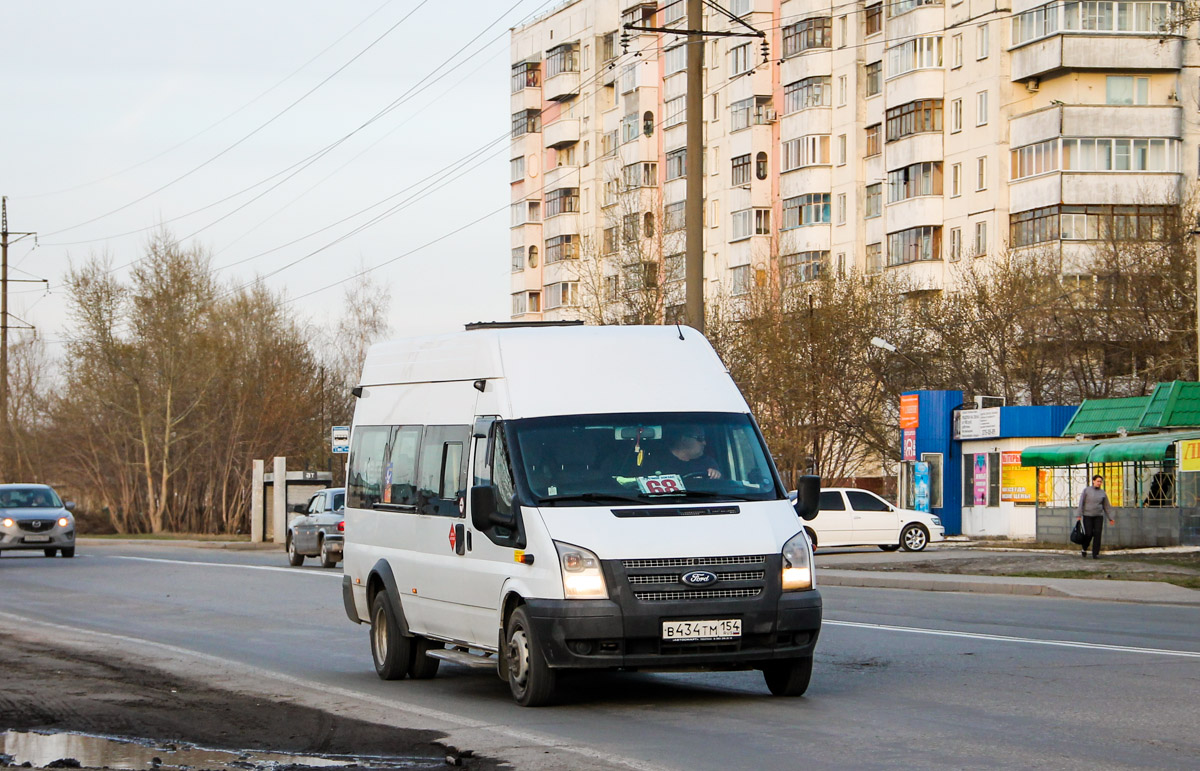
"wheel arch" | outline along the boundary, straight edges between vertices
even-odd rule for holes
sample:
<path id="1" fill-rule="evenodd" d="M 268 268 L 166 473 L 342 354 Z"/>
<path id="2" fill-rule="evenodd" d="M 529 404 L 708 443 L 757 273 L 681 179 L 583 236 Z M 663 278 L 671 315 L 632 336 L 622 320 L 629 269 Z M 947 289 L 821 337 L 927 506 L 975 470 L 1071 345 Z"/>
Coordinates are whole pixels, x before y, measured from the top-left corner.
<path id="1" fill-rule="evenodd" d="M 403 609 L 399 589 L 390 565 L 386 559 L 379 559 L 368 574 L 367 587 L 367 607 L 371 607 L 377 594 L 381 591 L 385 591 L 386 596 L 400 628 L 401 633 L 407 636 L 411 634 Z"/>

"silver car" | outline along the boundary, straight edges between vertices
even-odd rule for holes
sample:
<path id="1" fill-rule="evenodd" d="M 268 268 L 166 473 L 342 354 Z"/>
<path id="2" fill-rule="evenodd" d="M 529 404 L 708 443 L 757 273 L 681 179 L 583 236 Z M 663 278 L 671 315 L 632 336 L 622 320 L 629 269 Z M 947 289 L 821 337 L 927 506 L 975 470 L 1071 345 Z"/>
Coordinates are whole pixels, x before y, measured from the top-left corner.
<path id="1" fill-rule="evenodd" d="M 64 503 L 53 489 L 47 485 L 27 484 L 0 484 L 0 554 L 7 550 L 42 550 L 46 557 L 53 557 L 60 553 L 65 558 L 75 557 L 75 519 L 69 511 L 75 507 L 73 503 Z"/>
<path id="2" fill-rule="evenodd" d="M 331 488 L 315 493 L 306 504 L 297 504 L 292 509 L 297 515 L 288 524 L 286 542 L 289 563 L 293 566 L 301 566 L 306 556 L 319 556 L 322 567 L 333 568 L 342 560 L 344 536 L 344 514 L 345 488 Z"/>

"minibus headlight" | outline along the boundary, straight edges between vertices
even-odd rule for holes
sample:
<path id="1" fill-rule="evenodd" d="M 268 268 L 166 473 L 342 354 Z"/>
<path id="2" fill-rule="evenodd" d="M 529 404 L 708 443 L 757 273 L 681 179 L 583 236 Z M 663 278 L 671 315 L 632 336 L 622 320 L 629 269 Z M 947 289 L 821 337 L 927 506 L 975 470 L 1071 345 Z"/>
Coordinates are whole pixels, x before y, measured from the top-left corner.
<path id="1" fill-rule="evenodd" d="M 608 593 L 598 557 L 588 550 L 572 545 L 555 541 L 555 545 L 559 555 L 564 589 L 565 599 L 608 599 Z"/>
<path id="2" fill-rule="evenodd" d="M 808 537 L 802 530 L 787 541 L 782 550 L 782 591 L 800 591 L 812 589 L 814 584 L 813 563 Z"/>

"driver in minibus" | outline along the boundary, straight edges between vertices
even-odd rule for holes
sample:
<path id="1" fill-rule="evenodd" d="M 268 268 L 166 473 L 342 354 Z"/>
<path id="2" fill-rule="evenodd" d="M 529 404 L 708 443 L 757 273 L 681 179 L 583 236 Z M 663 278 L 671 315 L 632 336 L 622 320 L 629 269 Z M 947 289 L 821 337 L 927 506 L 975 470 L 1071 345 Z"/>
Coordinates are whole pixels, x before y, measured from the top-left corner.
<path id="1" fill-rule="evenodd" d="M 707 453 L 707 438 L 703 427 L 692 425 L 664 427 L 664 436 L 669 452 L 656 461 L 660 473 L 677 474 L 685 478 L 689 476 L 720 480 L 723 476 L 717 467 L 717 461 Z"/>

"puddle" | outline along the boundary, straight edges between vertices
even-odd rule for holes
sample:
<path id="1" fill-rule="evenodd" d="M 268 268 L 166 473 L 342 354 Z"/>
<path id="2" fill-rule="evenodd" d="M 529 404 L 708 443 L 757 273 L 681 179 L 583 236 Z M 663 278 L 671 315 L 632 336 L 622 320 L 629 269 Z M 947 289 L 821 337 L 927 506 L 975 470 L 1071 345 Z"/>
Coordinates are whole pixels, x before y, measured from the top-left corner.
<path id="1" fill-rule="evenodd" d="M 258 751 L 233 751 L 209 749 L 183 743 L 154 743 L 141 740 L 70 733 L 48 733 L 9 731 L 0 733 L 1 766 L 6 761 L 13 766 L 28 764 L 34 768 L 102 768 L 136 771 L 151 769 L 202 771 L 281 771 L 288 768 L 420 769 L 445 767 L 444 759 L 424 757 L 326 756 L 296 755 Z"/>

